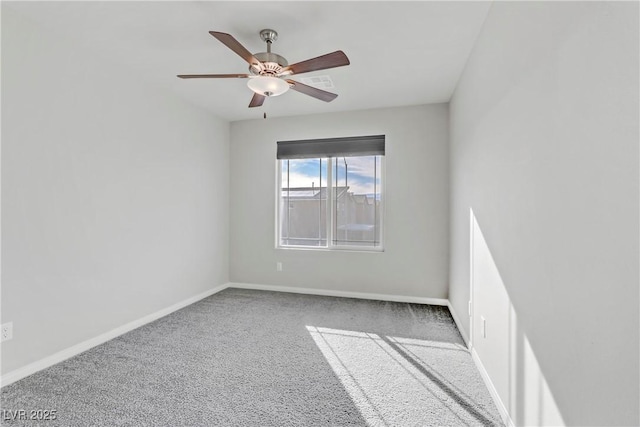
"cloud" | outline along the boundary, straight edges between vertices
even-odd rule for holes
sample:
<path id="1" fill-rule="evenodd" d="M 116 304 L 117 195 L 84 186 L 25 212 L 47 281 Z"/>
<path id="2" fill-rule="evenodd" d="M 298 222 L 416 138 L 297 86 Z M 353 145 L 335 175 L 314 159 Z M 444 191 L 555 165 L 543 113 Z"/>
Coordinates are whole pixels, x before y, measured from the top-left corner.
<path id="1" fill-rule="evenodd" d="M 318 187 L 320 183 L 320 178 L 318 175 L 312 176 L 312 175 L 299 172 L 290 171 L 288 175 L 289 175 L 289 185 L 291 188 L 302 187 L 311 187 L 313 186 Z M 285 170 L 282 177 L 282 186 L 287 188 L 287 174 Z M 322 176 L 322 186 L 326 188 L 327 182 L 326 176 Z"/>
<path id="2" fill-rule="evenodd" d="M 349 174 L 355 174 L 365 178 L 369 178 L 373 179 L 375 175 L 378 179 L 380 176 L 380 160 L 374 173 L 374 162 L 375 156 L 368 156 L 366 157 L 347 157 L 346 160 L 348 167 Z M 342 161 L 340 164 L 344 164 Z"/>

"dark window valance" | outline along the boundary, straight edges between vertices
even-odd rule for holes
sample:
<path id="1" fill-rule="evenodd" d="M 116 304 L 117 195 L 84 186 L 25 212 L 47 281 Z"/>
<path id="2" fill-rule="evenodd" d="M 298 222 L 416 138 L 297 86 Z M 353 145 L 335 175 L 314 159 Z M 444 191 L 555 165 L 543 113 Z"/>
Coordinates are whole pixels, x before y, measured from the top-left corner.
<path id="1" fill-rule="evenodd" d="M 385 135 L 369 136 L 351 137 L 305 140 L 281 141 L 277 141 L 277 159 L 290 159 L 313 158 L 363 156 L 374 155 L 385 155 Z"/>

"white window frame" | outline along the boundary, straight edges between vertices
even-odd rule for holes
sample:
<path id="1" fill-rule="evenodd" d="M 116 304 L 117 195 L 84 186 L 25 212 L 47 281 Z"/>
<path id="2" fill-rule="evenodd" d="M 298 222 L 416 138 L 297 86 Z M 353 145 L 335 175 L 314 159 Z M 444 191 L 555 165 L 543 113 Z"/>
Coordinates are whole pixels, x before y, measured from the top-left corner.
<path id="1" fill-rule="evenodd" d="M 327 161 L 327 194 L 328 202 L 326 203 L 327 233 L 327 246 L 281 245 L 281 238 L 280 204 L 282 191 L 282 163 L 287 159 L 276 159 L 276 182 L 275 215 L 275 248 L 285 250 L 339 251 L 382 252 L 384 252 L 384 223 L 385 211 L 386 161 L 384 155 L 378 155 L 380 158 L 380 205 L 379 209 L 380 219 L 380 226 L 378 231 L 379 241 L 379 246 L 374 246 L 344 245 L 334 243 L 335 217 L 334 218 L 335 201 L 333 194 L 333 170 L 335 166 L 334 162 L 338 157 L 321 158 Z M 354 156 L 356 157 L 367 157 L 366 156 Z"/>

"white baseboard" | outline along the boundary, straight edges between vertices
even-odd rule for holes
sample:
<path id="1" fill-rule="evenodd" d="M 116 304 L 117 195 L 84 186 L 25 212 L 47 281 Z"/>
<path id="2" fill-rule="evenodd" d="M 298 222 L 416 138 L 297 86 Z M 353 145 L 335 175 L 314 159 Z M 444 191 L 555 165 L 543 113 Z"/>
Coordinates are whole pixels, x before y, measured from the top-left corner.
<path id="1" fill-rule="evenodd" d="M 469 338 L 466 331 L 462 326 L 462 324 L 453 307 L 449 300 L 447 300 L 447 305 L 450 312 L 457 327 L 464 341 L 468 349 L 469 347 Z"/>
<path id="2" fill-rule="evenodd" d="M 3 387 L 44 369 L 54 365 L 88 350 L 135 329 L 152 322 L 169 314 L 225 289 L 230 285 L 228 283 L 216 287 L 145 316 L 90 339 L 58 352 L 20 368 L 11 371 L 0 377 L 0 385 Z"/>
<path id="3" fill-rule="evenodd" d="M 253 284 L 247 283 L 229 283 L 227 287 L 232 287 L 246 289 L 260 290 L 282 292 L 339 297 L 386 301 L 396 302 L 411 303 L 445 306 L 449 303 L 447 299 L 431 298 L 385 294 L 380 294 L 356 292 L 333 290 L 310 288 L 291 287 L 274 285 Z"/>
<path id="4" fill-rule="evenodd" d="M 502 400 L 498 394 L 496 389 L 491 380 L 488 373 L 474 348 L 471 348 L 471 355 L 474 362 L 483 379 L 484 382 L 487 387 L 494 402 L 501 416 L 504 423 L 507 427 L 514 427 L 515 425 L 511 418 L 509 413 L 507 409 Z"/>

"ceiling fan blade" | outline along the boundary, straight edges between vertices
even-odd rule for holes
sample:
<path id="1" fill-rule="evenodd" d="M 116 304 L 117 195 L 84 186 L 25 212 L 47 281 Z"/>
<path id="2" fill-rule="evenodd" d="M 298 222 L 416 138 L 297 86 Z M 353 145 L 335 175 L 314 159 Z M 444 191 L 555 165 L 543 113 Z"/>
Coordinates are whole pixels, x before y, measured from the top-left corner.
<path id="1" fill-rule="evenodd" d="M 291 80 L 285 80 L 290 84 L 292 89 L 304 94 L 308 95 L 326 102 L 330 102 L 335 99 L 339 95 L 329 92 Z"/>
<path id="2" fill-rule="evenodd" d="M 254 94 L 249 105 L 249 108 L 258 107 L 262 106 L 266 98 L 266 96 L 261 95 L 257 93 L 254 93 Z"/>
<path id="3" fill-rule="evenodd" d="M 350 61 L 344 53 L 343 51 L 336 51 L 334 52 L 294 64 L 285 67 L 281 74 L 285 74 L 288 70 L 293 74 L 299 74 L 314 71 L 332 68 L 349 65 Z"/>
<path id="4" fill-rule="evenodd" d="M 188 75 L 178 75 L 176 76 L 183 79 L 204 78 L 247 78 L 250 76 L 247 74 L 192 74 Z"/>
<path id="5" fill-rule="evenodd" d="M 247 62 L 251 65 L 253 65 L 259 69 L 262 67 L 261 62 L 255 58 L 251 52 L 249 51 L 232 36 L 229 34 L 220 32 L 210 31 L 209 33 L 216 38 L 241 57 Z"/>

